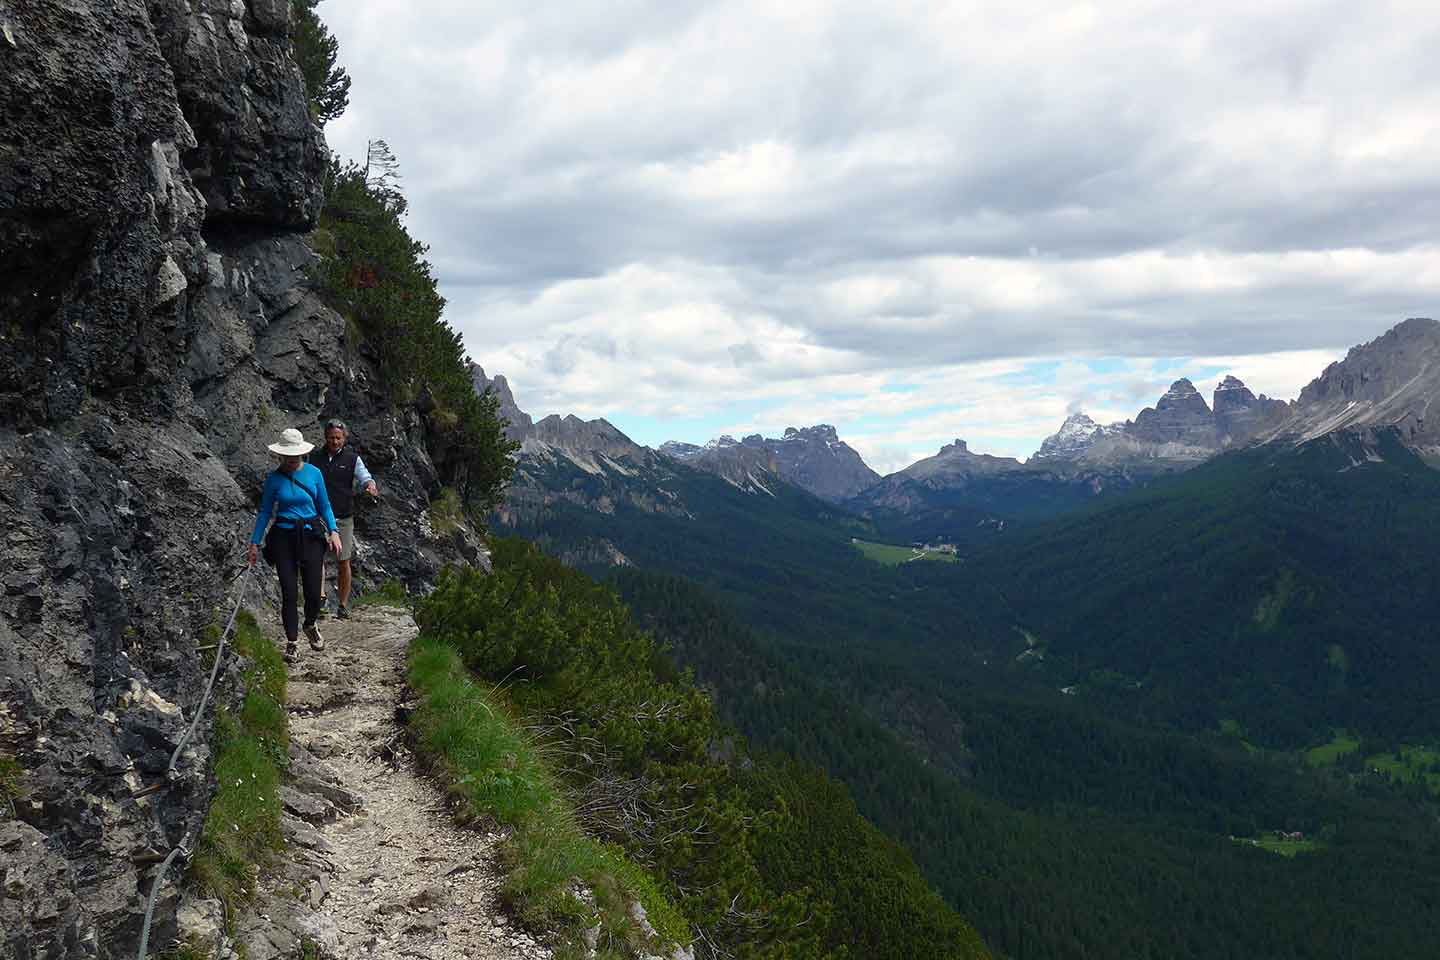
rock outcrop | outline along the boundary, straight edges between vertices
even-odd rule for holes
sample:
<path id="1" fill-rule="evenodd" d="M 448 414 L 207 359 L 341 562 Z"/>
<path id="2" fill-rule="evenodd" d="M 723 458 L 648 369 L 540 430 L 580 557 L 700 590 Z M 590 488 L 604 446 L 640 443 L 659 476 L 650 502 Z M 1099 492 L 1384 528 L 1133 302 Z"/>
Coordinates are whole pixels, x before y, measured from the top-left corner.
<path id="1" fill-rule="evenodd" d="M 318 217 L 324 150 L 286 34 L 290 5 L 283 0 L 127 0 L 82 5 L 43 0 L 4 9 L 6 81 L 0 88 L 6 143 L 0 155 L 0 608 L 0 752 L 18 760 L 22 795 L 0 829 L 5 874 L 0 919 L 6 956 L 133 957 L 150 876 L 178 841 L 197 832 L 208 801 L 208 721 L 180 758 L 174 783 L 165 782 L 167 760 L 196 706 L 204 680 L 198 643 L 239 571 L 262 476 L 272 462 L 263 445 L 287 425 L 317 436 L 320 419 L 336 413 L 348 420 L 386 496 L 359 518 L 358 575 L 424 582 L 443 560 L 480 554 L 463 532 L 436 537 L 425 509 L 442 475 L 427 453 L 423 416 L 385 400 L 369 357 L 346 341 L 344 322 L 307 289 L 304 277 L 313 256 L 297 234 Z M 174 933 L 177 869 L 161 889 L 154 943 Z"/>

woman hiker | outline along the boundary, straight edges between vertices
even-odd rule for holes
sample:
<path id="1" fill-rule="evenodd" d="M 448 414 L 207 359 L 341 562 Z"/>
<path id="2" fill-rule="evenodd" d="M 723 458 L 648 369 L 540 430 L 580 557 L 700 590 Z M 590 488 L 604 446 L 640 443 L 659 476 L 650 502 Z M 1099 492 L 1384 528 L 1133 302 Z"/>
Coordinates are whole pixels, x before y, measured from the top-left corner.
<path id="1" fill-rule="evenodd" d="M 321 651 L 325 643 L 314 623 L 323 600 L 322 585 L 324 557 L 327 547 L 338 555 L 341 545 L 322 472 L 303 459 L 315 446 L 305 441 L 299 429 L 286 428 L 279 442 L 267 446 L 281 460 L 277 468 L 266 476 L 260 508 L 248 550 L 248 563 L 254 565 L 260 544 L 273 514 L 274 524 L 266 540 L 266 557 L 276 568 L 281 594 L 282 619 L 286 636 L 285 661 L 298 660 L 296 594 L 297 572 L 302 574 L 305 607 L 304 630 L 312 648 Z"/>

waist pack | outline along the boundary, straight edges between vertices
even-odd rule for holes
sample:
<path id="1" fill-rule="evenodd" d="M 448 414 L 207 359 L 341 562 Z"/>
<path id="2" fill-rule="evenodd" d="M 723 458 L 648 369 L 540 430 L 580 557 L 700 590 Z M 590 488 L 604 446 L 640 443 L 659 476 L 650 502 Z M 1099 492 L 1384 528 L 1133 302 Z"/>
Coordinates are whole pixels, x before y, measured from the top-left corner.
<path id="1" fill-rule="evenodd" d="M 272 526 L 265 538 L 261 548 L 261 555 L 267 564 L 274 566 L 276 562 L 274 541 L 277 536 L 293 536 L 298 540 L 303 537 L 312 538 L 323 543 L 328 540 L 328 532 L 322 519 L 317 517 L 295 522 L 296 526 L 290 527 Z"/>

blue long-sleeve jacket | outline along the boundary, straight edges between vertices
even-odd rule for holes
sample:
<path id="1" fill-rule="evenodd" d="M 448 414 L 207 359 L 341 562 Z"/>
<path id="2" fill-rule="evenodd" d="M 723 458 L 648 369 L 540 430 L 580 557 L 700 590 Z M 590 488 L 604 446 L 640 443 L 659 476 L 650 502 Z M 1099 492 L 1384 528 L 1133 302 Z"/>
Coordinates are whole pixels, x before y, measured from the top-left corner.
<path id="1" fill-rule="evenodd" d="M 262 499 L 251 542 L 258 545 L 262 540 L 272 515 L 281 527 L 292 527 L 297 523 L 318 516 L 322 517 L 329 531 L 334 532 L 338 527 L 329 501 L 323 476 L 318 468 L 306 463 L 289 475 L 276 470 L 267 475 L 262 494 Z"/>

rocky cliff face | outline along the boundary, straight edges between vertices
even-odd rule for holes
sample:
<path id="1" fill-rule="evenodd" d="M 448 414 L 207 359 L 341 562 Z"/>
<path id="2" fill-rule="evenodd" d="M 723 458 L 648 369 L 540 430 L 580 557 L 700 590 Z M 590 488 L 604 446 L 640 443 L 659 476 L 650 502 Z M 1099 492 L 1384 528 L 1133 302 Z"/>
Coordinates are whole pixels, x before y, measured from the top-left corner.
<path id="1" fill-rule="evenodd" d="M 262 477 L 272 463 L 263 446 L 286 425 L 317 435 L 320 418 L 337 413 L 349 421 L 387 497 L 360 519 L 359 573 L 424 581 L 441 560 L 476 551 L 473 543 L 435 538 L 424 507 L 439 485 L 419 414 L 381 400 L 368 357 L 345 343 L 345 324 L 304 287 L 311 252 L 295 234 L 318 216 L 324 145 L 290 54 L 286 0 L 115 0 L 104 4 L 34 2 L 3 10 L 7 81 L 0 88 L 6 143 L 0 155 L 0 595 L 0 752 L 16 757 L 23 771 L 15 818 L 0 815 L 5 887 L 0 906 L 6 956 L 132 957 L 155 863 L 202 821 L 208 797 L 208 719 L 178 764 L 180 778 L 160 792 L 137 797 L 144 787 L 164 783 L 165 764 L 202 691 L 199 631 L 216 620 L 241 561 Z M 162 891 L 153 943 L 164 943 L 174 929 L 178 868 Z"/>
<path id="2" fill-rule="evenodd" d="M 737 441 L 726 435 L 702 447 L 671 441 L 661 446 L 661 453 L 735 481 L 761 472 L 770 473 L 823 499 L 837 503 L 852 497 L 880 479 L 855 450 L 839 438 L 833 425 L 822 424 L 805 428 L 788 427 L 781 438 L 766 438 L 757 433 Z"/>
<path id="3" fill-rule="evenodd" d="M 1440 460 L 1440 320 L 1414 317 L 1398 325 L 1379 338 L 1351 349 L 1344 360 L 1332 364 L 1303 390 L 1295 404 L 1292 416 L 1272 429 L 1270 436 L 1303 442 L 1340 429 L 1395 427 L 1407 444 L 1432 462 Z"/>

